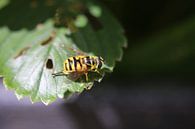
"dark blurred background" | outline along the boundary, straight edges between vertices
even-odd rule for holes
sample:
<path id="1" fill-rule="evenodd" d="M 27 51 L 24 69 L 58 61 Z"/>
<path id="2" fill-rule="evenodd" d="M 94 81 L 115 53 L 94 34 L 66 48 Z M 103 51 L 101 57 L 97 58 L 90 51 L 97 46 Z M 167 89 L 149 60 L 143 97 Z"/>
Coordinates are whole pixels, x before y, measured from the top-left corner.
<path id="1" fill-rule="evenodd" d="M 195 52 L 194 46 L 195 22 L 195 10 L 194 6 L 195 2 L 192 0 L 170 0 L 162 0 L 158 1 L 152 0 L 147 1 L 139 0 L 134 1 L 130 0 L 102 0 L 110 9 L 119 20 L 122 24 L 125 30 L 125 34 L 128 38 L 128 47 L 125 51 L 123 61 L 120 63 L 118 63 L 114 73 L 116 77 L 118 76 L 125 78 L 131 76 L 131 78 L 149 77 L 178 78 L 184 79 L 194 78 L 193 74 L 195 70 L 194 65 L 195 64 L 194 60 Z"/>
<path id="2" fill-rule="evenodd" d="M 195 60 L 195 1 L 191 0 L 140 0 L 101 0 L 117 18 L 124 28 L 124 33 L 128 39 L 128 48 L 124 49 L 124 57 L 121 62 L 117 62 L 116 67 L 113 73 L 108 75 L 104 78 L 102 83 L 98 83 L 89 91 L 83 92 L 79 97 L 75 95 L 67 103 L 60 100 L 47 107 L 39 103 L 32 105 L 28 99 L 18 101 L 11 91 L 5 91 L 4 87 L 0 85 L 0 129 L 55 129 L 144 129 L 195 129 L 195 90 L 194 86 Z"/>

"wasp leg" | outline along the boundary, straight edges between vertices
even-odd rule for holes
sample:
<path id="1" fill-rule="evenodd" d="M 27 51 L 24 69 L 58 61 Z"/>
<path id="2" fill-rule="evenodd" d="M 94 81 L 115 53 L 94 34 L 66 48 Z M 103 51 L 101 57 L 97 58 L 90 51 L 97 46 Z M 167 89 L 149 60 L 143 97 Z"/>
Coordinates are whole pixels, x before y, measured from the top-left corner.
<path id="1" fill-rule="evenodd" d="M 93 69 L 92 71 L 97 73 L 101 75 L 100 71 L 96 70 L 98 69 Z"/>
<path id="2" fill-rule="evenodd" d="M 53 78 L 54 77 L 58 76 L 62 76 L 66 75 L 62 72 L 57 72 L 59 73 L 52 73 Z"/>
<path id="3" fill-rule="evenodd" d="M 84 73 L 86 78 L 87 83 L 89 79 L 88 78 L 88 73 Z"/>
<path id="4" fill-rule="evenodd" d="M 85 88 L 86 90 L 90 90 L 92 88 L 93 84 L 94 83 L 92 83 L 88 84 Z"/>
<path id="5" fill-rule="evenodd" d="M 97 72 L 99 74 L 101 74 L 98 70 L 94 71 Z"/>

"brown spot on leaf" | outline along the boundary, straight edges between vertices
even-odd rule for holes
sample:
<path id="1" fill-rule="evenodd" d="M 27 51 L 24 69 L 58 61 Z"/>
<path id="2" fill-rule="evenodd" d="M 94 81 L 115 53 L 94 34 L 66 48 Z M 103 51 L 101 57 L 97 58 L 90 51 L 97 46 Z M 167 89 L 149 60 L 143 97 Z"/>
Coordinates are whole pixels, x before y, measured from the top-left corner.
<path id="1" fill-rule="evenodd" d="M 13 58 L 15 59 L 19 57 L 20 56 L 24 55 L 27 51 L 27 50 L 31 48 L 28 46 L 19 51 L 19 53 Z"/>
<path id="2" fill-rule="evenodd" d="M 48 59 L 46 63 L 46 68 L 48 69 L 52 69 L 53 67 L 53 63 L 52 59 Z"/>
<path id="3" fill-rule="evenodd" d="M 54 30 L 49 37 L 45 40 L 41 42 L 41 45 L 46 45 L 50 43 L 51 43 L 51 42 L 54 38 L 56 34 Z"/>

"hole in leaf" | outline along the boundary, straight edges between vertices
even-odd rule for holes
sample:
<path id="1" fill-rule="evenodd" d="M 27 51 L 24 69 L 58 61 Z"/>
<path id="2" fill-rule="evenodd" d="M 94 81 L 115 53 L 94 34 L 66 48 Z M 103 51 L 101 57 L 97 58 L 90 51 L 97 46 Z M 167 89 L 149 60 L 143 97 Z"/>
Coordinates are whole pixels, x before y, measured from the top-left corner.
<path id="1" fill-rule="evenodd" d="M 27 52 L 28 48 L 29 49 L 31 48 L 28 46 L 19 51 L 19 53 L 13 58 L 15 59 L 23 55 Z"/>
<path id="2" fill-rule="evenodd" d="M 84 13 L 86 17 L 87 17 L 89 22 L 92 26 L 95 31 L 97 31 L 103 28 L 103 26 L 101 22 L 100 23 L 99 19 L 92 15 L 89 11 L 90 10 L 86 10 Z"/>
<path id="3" fill-rule="evenodd" d="M 56 34 L 53 30 L 53 32 L 51 34 L 46 40 L 42 41 L 41 45 L 46 45 L 50 43 L 51 43 L 51 42 L 54 38 Z"/>
<path id="4" fill-rule="evenodd" d="M 46 63 L 46 68 L 48 69 L 52 69 L 53 67 L 53 63 L 52 59 L 48 59 Z"/>

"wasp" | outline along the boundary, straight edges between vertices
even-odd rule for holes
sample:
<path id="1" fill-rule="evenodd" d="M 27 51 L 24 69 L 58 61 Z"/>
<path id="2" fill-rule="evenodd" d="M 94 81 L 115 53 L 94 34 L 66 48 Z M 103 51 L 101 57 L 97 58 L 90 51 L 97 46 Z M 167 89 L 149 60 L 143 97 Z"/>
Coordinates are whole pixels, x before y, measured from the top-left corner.
<path id="1" fill-rule="evenodd" d="M 83 75 L 84 73 L 87 83 L 89 79 L 88 78 L 88 73 L 91 72 L 95 72 L 100 74 L 100 71 L 104 63 L 104 61 L 102 57 L 98 56 L 91 56 L 83 55 L 80 55 L 76 56 L 70 57 L 64 61 L 63 66 L 63 71 L 56 73 L 51 74 L 55 77 L 55 76 L 59 76 L 68 75 L 75 73 L 74 74 L 76 73 L 78 75 Z"/>

